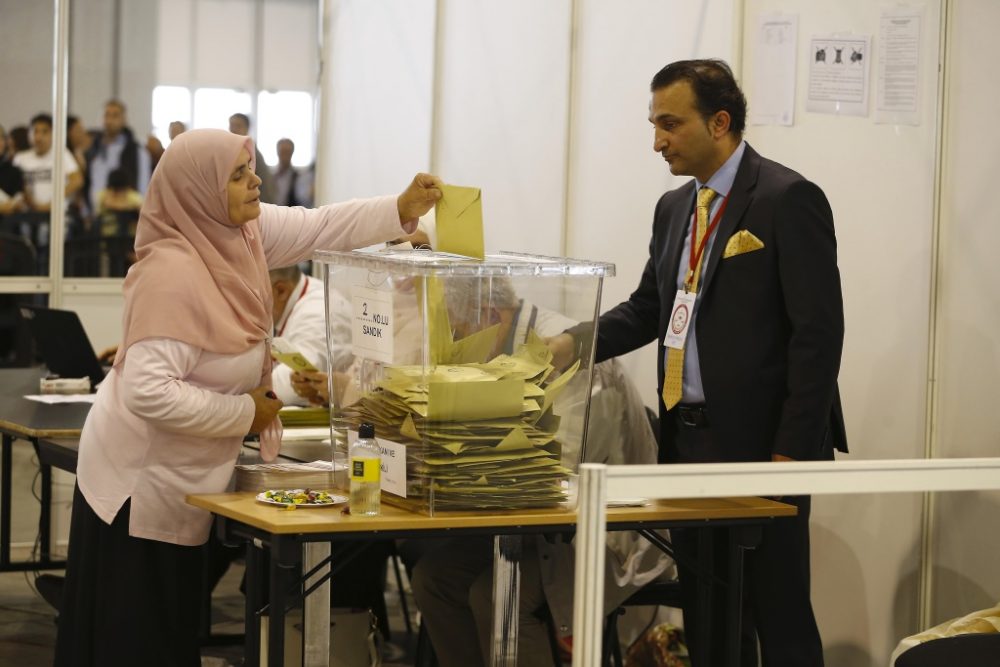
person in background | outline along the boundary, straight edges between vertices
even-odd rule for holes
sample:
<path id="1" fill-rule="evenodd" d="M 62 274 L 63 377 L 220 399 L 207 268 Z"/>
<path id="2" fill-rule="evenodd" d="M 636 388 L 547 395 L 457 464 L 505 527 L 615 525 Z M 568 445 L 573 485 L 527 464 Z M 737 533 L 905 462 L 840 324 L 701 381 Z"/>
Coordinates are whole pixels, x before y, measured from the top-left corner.
<path id="1" fill-rule="evenodd" d="M 291 348 L 300 353 L 324 375 L 331 367 L 335 370 L 342 370 L 350 365 L 352 359 L 350 349 L 336 351 L 331 365 L 327 348 L 327 312 L 322 281 L 304 274 L 297 265 L 271 270 L 270 275 L 273 303 L 274 335 L 283 339 Z M 291 383 L 292 369 L 283 364 L 275 364 L 272 374 L 273 387 L 276 394 L 285 404 L 298 405 L 310 405 L 308 398 L 297 394 Z M 330 320 L 334 340 L 350 340 L 350 303 L 336 293 L 331 293 Z"/>
<path id="2" fill-rule="evenodd" d="M 150 160 L 150 168 L 151 172 L 156 168 L 164 151 L 164 147 L 159 138 L 152 134 L 149 134 L 147 138 L 145 147 Z"/>
<path id="3" fill-rule="evenodd" d="M 649 257 L 639 283 L 629 299 L 599 317 L 596 360 L 608 359 L 657 341 L 659 354 L 661 462 L 678 463 L 811 460 L 833 459 L 835 449 L 848 449 L 837 383 L 844 332 L 844 316 L 832 210 L 822 190 L 797 173 L 756 153 L 743 139 L 747 103 L 728 65 L 718 60 L 693 60 L 670 63 L 652 78 L 648 120 L 654 126 L 654 149 L 669 165 L 671 173 L 694 178 L 662 196 L 656 206 Z M 746 553 L 742 666 L 758 665 L 758 644 L 764 666 L 823 666 L 822 643 L 810 599 L 809 496 L 781 498 L 797 507 L 797 517 L 779 518 L 764 526 L 760 546 Z M 679 568 L 685 599 L 685 628 L 694 667 L 724 664 L 720 646 L 700 644 L 696 622 L 697 600 L 692 572 Z M 575 330 L 549 341 L 561 368 L 573 357 Z M 695 557 L 698 531 L 693 529 L 672 531 L 677 552 Z M 717 544 L 726 538 L 723 529 L 712 531 Z M 729 564 L 721 557 L 715 563 L 721 574 Z M 686 319 L 675 316 L 683 308 L 690 312 Z"/>
<path id="4" fill-rule="evenodd" d="M 86 152 L 91 146 L 93 142 L 93 137 L 87 132 L 79 118 L 70 114 L 67 118 L 67 133 L 66 138 L 68 150 L 72 153 L 75 160 L 80 170 L 85 173 L 87 168 Z"/>
<path id="5" fill-rule="evenodd" d="M 31 137 L 32 149 L 17 153 L 12 163 L 21 170 L 24 176 L 25 188 L 25 199 L 29 209 L 38 212 L 49 212 L 53 196 L 53 184 L 54 154 L 52 148 L 52 118 L 49 114 L 41 113 L 31 119 Z M 65 153 L 63 162 L 66 179 L 65 192 L 68 201 L 82 187 L 83 177 L 72 154 L 64 148 Z"/>
<path id="6" fill-rule="evenodd" d="M 9 150 L 9 143 L 7 134 L 2 126 L 0 126 L 0 217 L 13 213 L 19 210 L 23 204 L 23 197 L 22 193 L 24 185 L 22 171 L 12 163 L 11 154 Z"/>
<path id="7" fill-rule="evenodd" d="M 9 150 L 11 159 L 17 153 L 31 148 L 30 136 L 30 132 L 27 126 L 20 125 L 12 127 L 8 134 Z"/>
<path id="8" fill-rule="evenodd" d="M 272 175 L 276 204 L 291 206 L 299 205 L 297 181 L 300 173 L 292 166 L 292 158 L 295 149 L 294 142 L 286 137 L 277 141 L 276 148 L 278 159 L 278 164 Z"/>
<path id="9" fill-rule="evenodd" d="M 92 144 L 93 139 L 77 116 L 69 115 L 67 119 L 67 130 L 66 139 L 67 149 L 72 153 L 78 168 L 84 179 L 83 185 L 74 195 L 68 206 L 70 217 L 67 235 L 71 237 L 88 226 L 93 210 L 87 200 L 86 196 L 89 191 L 89 173 L 86 156 L 86 152 Z"/>
<path id="10" fill-rule="evenodd" d="M 417 219 L 441 197 L 439 178 L 419 173 L 402 194 L 330 205 L 318 209 L 286 208 L 260 203 L 252 140 L 220 130 L 188 131 L 171 143 L 151 181 L 136 238 L 137 261 L 124 282 L 123 338 L 111 371 L 100 387 L 81 433 L 64 593 L 58 625 L 55 666 L 200 665 L 198 627 L 204 544 L 212 523 L 211 514 L 186 504 L 186 494 L 222 492 L 228 484 L 245 434 L 260 433 L 262 458 L 273 461 L 280 447 L 279 401 L 271 391 L 269 346 L 273 323 L 268 268 L 295 264 L 318 248 L 347 249 L 383 242 L 415 227 Z"/>
<path id="11" fill-rule="evenodd" d="M 186 126 L 183 122 L 179 121 L 172 121 L 168 127 L 168 135 L 171 142 L 178 136 L 187 130 Z"/>
<path id="12" fill-rule="evenodd" d="M 262 155 L 259 150 L 255 148 L 255 156 L 257 167 L 257 174 L 262 182 L 260 189 L 262 202 L 271 203 L 280 203 L 275 200 L 272 175 L 270 169 L 264 160 Z M 229 131 L 240 136 L 250 136 L 251 121 L 248 115 L 241 113 L 236 113 L 229 117 Z"/>
<path id="13" fill-rule="evenodd" d="M 86 155 L 89 172 L 88 202 L 92 207 L 96 206 L 98 194 L 107 187 L 107 178 L 114 169 L 121 169 L 125 173 L 130 187 L 142 193 L 146 192 L 151 173 L 151 164 L 150 155 L 146 147 L 137 142 L 131 129 L 127 124 L 127 111 L 124 103 L 116 99 L 111 99 L 105 103 L 103 119 L 103 132 L 93 133 L 94 140 Z"/>

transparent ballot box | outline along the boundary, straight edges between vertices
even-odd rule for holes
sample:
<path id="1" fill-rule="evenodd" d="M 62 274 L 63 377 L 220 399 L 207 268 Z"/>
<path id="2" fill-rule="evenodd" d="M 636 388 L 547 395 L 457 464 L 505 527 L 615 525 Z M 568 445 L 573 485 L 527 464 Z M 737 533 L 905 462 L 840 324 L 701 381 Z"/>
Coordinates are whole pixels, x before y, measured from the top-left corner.
<path id="1" fill-rule="evenodd" d="M 592 377 L 593 348 L 603 277 L 615 275 L 613 264 L 511 253 L 488 255 L 482 260 L 429 251 L 388 249 L 378 252 L 317 252 L 313 259 L 326 286 L 327 336 L 331 362 L 330 415 L 336 459 L 344 457 L 362 422 L 373 422 L 382 454 L 382 499 L 416 511 L 481 510 L 554 506 L 567 501 L 569 481 L 582 459 Z M 577 359 L 561 370 L 554 368 L 546 339 L 574 327 Z"/>

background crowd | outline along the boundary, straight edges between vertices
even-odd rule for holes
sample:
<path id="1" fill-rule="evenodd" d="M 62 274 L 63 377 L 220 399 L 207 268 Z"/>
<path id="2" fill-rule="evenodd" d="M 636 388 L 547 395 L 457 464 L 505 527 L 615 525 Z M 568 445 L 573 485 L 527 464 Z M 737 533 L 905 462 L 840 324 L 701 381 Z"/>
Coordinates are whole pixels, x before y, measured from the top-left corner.
<path id="1" fill-rule="evenodd" d="M 64 275 L 74 277 L 122 277 L 134 259 L 133 248 L 136 222 L 150 178 L 165 148 L 157 136 L 137 137 L 128 124 L 127 107 L 123 101 L 111 98 L 104 105 L 102 126 L 88 129 L 77 115 L 68 116 L 64 157 L 66 219 Z M 54 156 L 52 115 L 43 112 L 35 115 L 25 123 L 0 128 L 0 275 L 43 275 L 48 274 L 50 213 L 54 194 L 53 174 Z M 298 169 L 291 165 L 295 146 L 291 139 L 283 138 L 277 142 L 278 164 L 269 167 L 257 150 L 257 174 L 262 178 L 261 201 L 275 204 L 313 206 L 313 167 Z M 229 131 L 251 137 L 251 118 L 238 112 L 229 118 Z M 189 128 L 177 120 L 169 126 L 170 141 Z"/>

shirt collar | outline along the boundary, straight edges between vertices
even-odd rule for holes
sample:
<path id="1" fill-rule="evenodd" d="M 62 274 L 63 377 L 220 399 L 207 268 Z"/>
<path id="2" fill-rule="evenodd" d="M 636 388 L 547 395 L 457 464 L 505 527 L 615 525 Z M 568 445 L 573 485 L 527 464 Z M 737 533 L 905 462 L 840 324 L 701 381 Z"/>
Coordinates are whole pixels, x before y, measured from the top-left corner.
<path id="1" fill-rule="evenodd" d="M 709 187 L 722 197 L 728 196 L 734 182 L 738 168 L 744 154 L 746 146 L 745 140 L 742 140 L 732 154 L 726 161 L 710 178 L 707 183 L 702 183 L 695 179 L 696 185 L 696 191 L 705 186 Z"/>

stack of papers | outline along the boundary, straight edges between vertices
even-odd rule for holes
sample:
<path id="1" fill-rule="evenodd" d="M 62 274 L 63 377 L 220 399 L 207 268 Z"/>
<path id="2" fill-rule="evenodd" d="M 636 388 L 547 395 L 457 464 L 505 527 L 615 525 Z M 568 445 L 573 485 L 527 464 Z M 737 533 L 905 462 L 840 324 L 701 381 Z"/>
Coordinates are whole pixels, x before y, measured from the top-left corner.
<path id="1" fill-rule="evenodd" d="M 329 426 L 329 410 L 324 407 L 309 407 L 285 406 L 279 412 L 279 418 L 282 424 L 285 428 L 298 427 L 325 426 Z"/>
<path id="2" fill-rule="evenodd" d="M 280 463 L 236 465 L 236 491 L 248 491 L 259 492 L 271 489 L 287 489 L 298 488 L 316 490 L 329 490 L 335 488 L 334 472 L 346 470 L 346 466 L 328 461 L 316 461 L 309 463 Z"/>
<path id="3" fill-rule="evenodd" d="M 454 363 L 465 355 L 454 348 L 475 339 L 464 348 L 467 353 L 479 358 L 483 349 L 492 351 L 495 341 L 476 338 L 492 330 L 488 329 L 453 344 L 449 339 L 443 347 L 452 363 L 440 363 L 432 367 L 412 366 L 389 366 L 376 388 L 344 411 L 356 422 L 372 421 L 379 436 L 407 444 L 407 501 L 442 509 L 490 509 L 552 506 L 567 499 L 563 481 L 572 472 L 561 465 L 561 445 L 556 438 L 560 419 L 553 411 L 553 403 L 579 367 L 579 362 L 561 374 L 554 373 L 549 349 L 533 331 L 514 355 L 500 355 L 485 363 Z"/>

